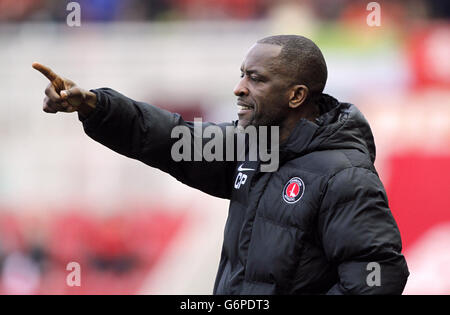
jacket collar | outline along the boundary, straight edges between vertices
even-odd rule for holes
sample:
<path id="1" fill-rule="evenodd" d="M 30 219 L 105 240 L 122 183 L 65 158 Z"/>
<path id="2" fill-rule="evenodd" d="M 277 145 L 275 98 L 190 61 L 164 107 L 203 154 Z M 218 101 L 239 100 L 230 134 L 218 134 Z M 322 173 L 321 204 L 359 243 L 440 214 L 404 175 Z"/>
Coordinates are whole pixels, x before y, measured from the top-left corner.
<path id="1" fill-rule="evenodd" d="M 294 128 L 294 129 L 289 136 L 286 142 L 280 146 L 280 155 L 289 155 L 291 154 L 298 155 L 306 151 L 314 137 L 316 133 L 319 128 L 319 125 L 313 122 L 306 119 L 301 119 Z"/>
<path id="2" fill-rule="evenodd" d="M 335 98 L 323 93 L 315 99 L 319 108 L 321 115 L 313 122 L 303 118 L 296 125 L 285 143 L 280 146 L 280 156 L 283 156 L 288 159 L 292 156 L 293 157 L 307 153 L 313 149 L 310 145 L 312 141 L 319 132 L 322 126 L 326 125 L 334 119 L 339 110 L 339 103 Z"/>

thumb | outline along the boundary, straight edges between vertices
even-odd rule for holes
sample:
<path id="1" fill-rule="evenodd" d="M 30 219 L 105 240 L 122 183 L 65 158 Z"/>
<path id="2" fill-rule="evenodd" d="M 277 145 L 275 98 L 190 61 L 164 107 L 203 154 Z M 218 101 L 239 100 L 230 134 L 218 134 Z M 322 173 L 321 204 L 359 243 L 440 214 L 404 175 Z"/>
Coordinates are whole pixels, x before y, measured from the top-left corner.
<path id="1" fill-rule="evenodd" d="M 67 100 L 70 95 L 71 95 L 71 91 L 69 90 L 64 90 L 60 92 L 61 99 L 66 100 Z"/>
<path id="2" fill-rule="evenodd" d="M 67 100 L 70 98 L 82 97 L 83 95 L 82 91 L 81 89 L 77 87 L 74 87 L 67 90 L 63 90 L 60 92 L 60 96 L 62 100 Z"/>
<path id="3" fill-rule="evenodd" d="M 75 86 L 69 89 L 63 90 L 60 93 L 61 100 L 73 106 L 78 106 L 83 102 L 85 97 L 84 90 L 80 89 L 80 88 Z"/>

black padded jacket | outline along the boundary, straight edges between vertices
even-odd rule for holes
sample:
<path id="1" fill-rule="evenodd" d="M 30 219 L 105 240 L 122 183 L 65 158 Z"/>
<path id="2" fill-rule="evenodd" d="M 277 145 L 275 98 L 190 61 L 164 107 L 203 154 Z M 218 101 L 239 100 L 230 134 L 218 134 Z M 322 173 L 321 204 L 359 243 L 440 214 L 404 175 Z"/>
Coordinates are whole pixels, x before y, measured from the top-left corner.
<path id="1" fill-rule="evenodd" d="M 375 147 L 372 133 L 368 123 L 360 111 L 353 104 L 341 103 L 324 93 L 317 101 L 322 114 L 315 122 L 300 120 L 284 145 L 280 146 L 280 161 L 278 171 L 261 173 L 258 161 L 233 162 L 229 161 L 174 161 L 171 156 L 171 147 L 178 139 L 171 137 L 172 128 L 185 125 L 194 136 L 194 124 L 183 120 L 180 116 L 145 103 L 134 101 L 111 89 L 94 89 L 98 99 L 96 110 L 87 118 L 80 117 L 85 131 L 90 137 L 117 152 L 168 173 L 183 183 L 217 197 L 230 199 L 229 213 L 225 228 L 223 246 L 213 294 L 402 294 L 409 272 L 403 255 L 399 230 L 389 208 L 385 190 L 374 167 Z M 219 124 L 203 123 L 203 128 L 214 125 L 224 129 L 232 124 Z"/>

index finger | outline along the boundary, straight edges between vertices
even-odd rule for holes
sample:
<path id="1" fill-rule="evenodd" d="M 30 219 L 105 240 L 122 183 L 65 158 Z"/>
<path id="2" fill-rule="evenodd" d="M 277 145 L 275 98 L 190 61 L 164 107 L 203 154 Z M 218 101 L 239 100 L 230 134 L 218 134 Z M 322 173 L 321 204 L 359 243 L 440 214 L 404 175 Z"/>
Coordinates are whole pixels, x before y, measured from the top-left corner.
<path id="1" fill-rule="evenodd" d="M 32 67 L 40 72 L 49 79 L 52 83 L 56 81 L 58 79 L 58 75 L 55 73 L 48 67 L 36 62 L 35 61 L 32 65 Z"/>

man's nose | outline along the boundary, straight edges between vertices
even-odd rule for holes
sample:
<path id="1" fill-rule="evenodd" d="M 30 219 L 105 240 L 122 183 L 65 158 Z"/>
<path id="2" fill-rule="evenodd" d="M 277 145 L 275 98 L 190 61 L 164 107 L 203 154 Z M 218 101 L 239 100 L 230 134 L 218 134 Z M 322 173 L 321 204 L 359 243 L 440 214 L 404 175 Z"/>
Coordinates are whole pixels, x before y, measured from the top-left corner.
<path id="1" fill-rule="evenodd" d="M 245 79 L 244 77 L 235 87 L 233 92 L 234 92 L 235 95 L 239 97 L 246 96 L 250 95 L 249 94 L 249 91 L 247 87 L 246 87 L 244 83 Z"/>

